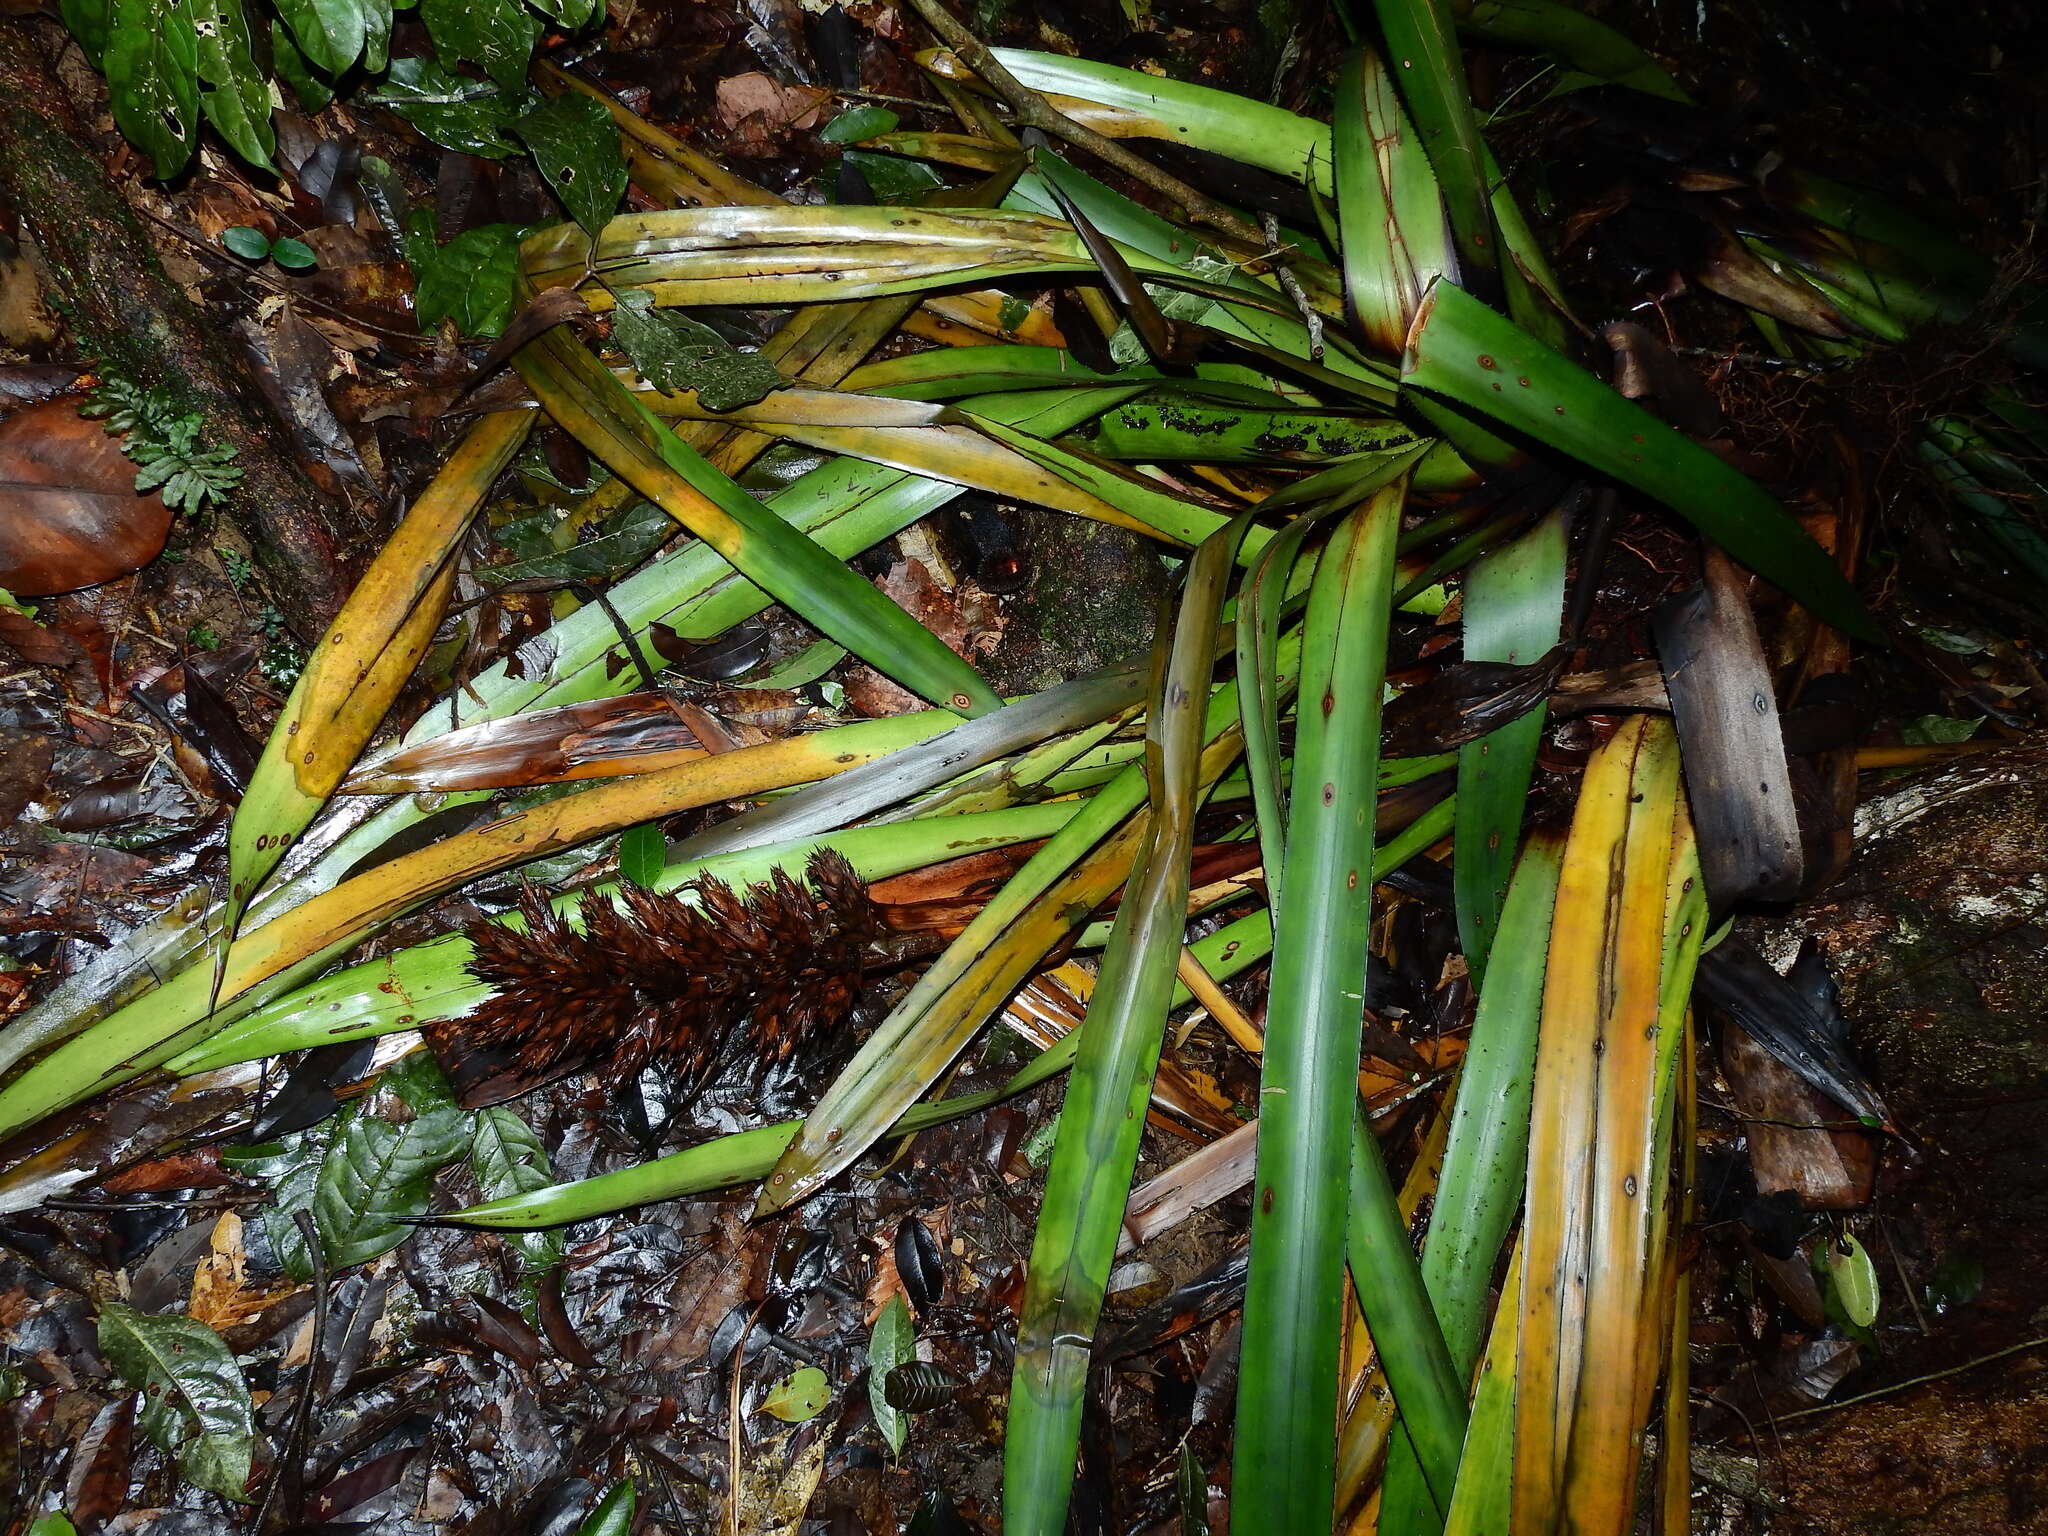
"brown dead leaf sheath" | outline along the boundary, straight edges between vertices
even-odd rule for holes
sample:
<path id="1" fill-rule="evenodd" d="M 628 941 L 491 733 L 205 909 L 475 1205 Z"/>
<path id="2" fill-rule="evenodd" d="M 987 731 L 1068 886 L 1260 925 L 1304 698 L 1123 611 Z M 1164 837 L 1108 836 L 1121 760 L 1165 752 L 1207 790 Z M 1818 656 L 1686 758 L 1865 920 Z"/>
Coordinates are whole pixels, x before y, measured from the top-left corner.
<path id="1" fill-rule="evenodd" d="M 762 1066 L 786 1059 L 816 1033 L 844 1021 L 859 996 L 864 971 L 930 951 L 929 934 L 894 939 L 892 930 L 932 927 L 913 912 L 877 904 L 844 856 L 821 849 L 807 863 L 808 888 L 781 869 L 743 894 L 711 877 L 669 893 L 626 887 L 615 902 L 596 892 L 582 898 L 579 933 L 531 886 L 520 897 L 525 932 L 482 920 L 465 930 L 475 950 L 469 971 L 497 991 L 468 1016 L 426 1024 L 426 1037 L 467 1107 L 496 1103 L 583 1067 L 622 1082 L 650 1065 L 664 1067 L 686 1085 L 701 1083 L 723 1059 L 750 1058 Z"/>

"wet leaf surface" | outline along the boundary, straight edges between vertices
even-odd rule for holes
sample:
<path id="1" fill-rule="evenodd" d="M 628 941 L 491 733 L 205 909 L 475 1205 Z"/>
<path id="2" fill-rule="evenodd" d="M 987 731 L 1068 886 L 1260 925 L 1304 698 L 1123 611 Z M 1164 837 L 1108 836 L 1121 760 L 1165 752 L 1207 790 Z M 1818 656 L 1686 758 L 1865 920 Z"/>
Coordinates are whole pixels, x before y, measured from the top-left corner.
<path id="1" fill-rule="evenodd" d="M 20 596 L 36 596 L 98 585 L 144 566 L 163 549 L 173 515 L 156 494 L 136 494 L 136 466 L 121 453 L 120 441 L 65 401 L 53 400 L 23 408 L 0 421 L 0 586 Z"/>
<path id="2" fill-rule="evenodd" d="M 137 1424 L 161 1448 L 176 1455 L 183 1475 L 196 1485 L 235 1500 L 245 1499 L 254 1453 L 255 1433 L 248 1385 L 217 1333 L 193 1319 L 175 1316 L 146 1316 L 117 1301 L 101 1306 L 98 1334 L 100 1348 L 116 1371 L 143 1395 Z"/>

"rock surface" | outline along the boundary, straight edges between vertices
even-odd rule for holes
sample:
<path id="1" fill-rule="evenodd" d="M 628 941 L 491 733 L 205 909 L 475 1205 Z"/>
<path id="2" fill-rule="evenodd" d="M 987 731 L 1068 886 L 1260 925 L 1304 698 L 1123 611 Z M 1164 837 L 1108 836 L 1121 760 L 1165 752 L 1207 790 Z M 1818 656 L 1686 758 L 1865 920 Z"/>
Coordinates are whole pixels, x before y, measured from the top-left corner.
<path id="1" fill-rule="evenodd" d="M 1840 879 L 1806 904 L 1771 939 L 1787 956 L 1808 933 L 1817 936 L 1841 987 L 1854 1045 L 1890 1091 L 1923 1101 L 2048 1093 L 2048 757 L 2016 752 L 1991 754 L 1911 777 L 1859 810 L 1856 855 Z"/>

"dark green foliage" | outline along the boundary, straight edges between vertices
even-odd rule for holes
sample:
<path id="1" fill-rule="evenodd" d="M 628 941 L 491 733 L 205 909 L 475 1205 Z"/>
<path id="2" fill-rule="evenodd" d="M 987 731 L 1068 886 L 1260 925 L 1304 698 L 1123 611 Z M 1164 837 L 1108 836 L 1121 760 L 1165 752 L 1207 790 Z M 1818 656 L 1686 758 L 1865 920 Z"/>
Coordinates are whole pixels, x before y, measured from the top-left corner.
<path id="1" fill-rule="evenodd" d="M 243 160 L 272 169 L 271 84 L 254 43 L 258 30 L 267 34 L 268 71 L 310 111 L 332 99 L 337 86 L 365 78 L 378 88 L 367 99 L 389 105 L 436 142 L 470 153 L 504 156 L 516 149 L 503 130 L 532 104 L 524 79 L 546 19 L 567 29 L 583 27 L 598 11 L 591 0 L 501 0 L 424 0 L 419 8 L 437 59 L 389 59 L 394 0 L 260 0 L 252 10 L 241 0 L 61 0 L 65 26 L 107 77 L 113 115 L 124 136 L 150 157 L 155 175 L 166 180 L 184 170 L 196 149 L 202 120 Z M 486 80 L 451 73 L 465 63 L 481 70 Z"/>
<path id="2" fill-rule="evenodd" d="M 512 317 L 520 227 L 497 222 L 469 229 L 427 257 L 417 254 L 418 246 L 409 251 L 416 271 L 415 308 L 422 329 L 431 331 L 444 319 L 452 319 L 465 336 L 496 337 Z M 431 240 L 420 244 L 431 248 Z"/>
<path id="3" fill-rule="evenodd" d="M 612 314 L 613 338 L 646 382 L 663 391 L 695 390 L 700 404 L 713 411 L 730 410 L 759 401 L 786 382 L 769 359 L 738 350 L 709 328 L 674 310 L 656 310 L 644 288 L 622 291 Z"/>
<path id="4" fill-rule="evenodd" d="M 233 466 L 234 446 L 202 447 L 198 438 L 204 421 L 197 412 L 181 412 L 165 391 L 143 389 L 124 379 L 110 378 L 101 383 L 81 413 L 105 418 L 108 431 L 125 434 L 124 451 L 140 467 L 135 486 L 138 492 L 158 491 L 165 504 L 177 512 L 195 513 L 209 497 L 218 498 L 242 479 L 242 470 Z"/>
<path id="5" fill-rule="evenodd" d="M 139 1425 L 160 1448 L 177 1457 L 182 1475 L 195 1485 L 236 1500 L 245 1500 L 256 1434 L 248 1385 L 225 1342 L 208 1325 L 180 1315 L 150 1316 L 111 1300 L 102 1307 L 98 1327 L 99 1349 L 123 1380 L 143 1394 Z"/>
<path id="6" fill-rule="evenodd" d="M 582 94 L 566 94 L 546 101 L 511 125 L 531 154 L 538 169 L 574 220 L 595 240 L 617 209 L 626 187 L 627 169 L 617 129 L 603 104 Z"/>

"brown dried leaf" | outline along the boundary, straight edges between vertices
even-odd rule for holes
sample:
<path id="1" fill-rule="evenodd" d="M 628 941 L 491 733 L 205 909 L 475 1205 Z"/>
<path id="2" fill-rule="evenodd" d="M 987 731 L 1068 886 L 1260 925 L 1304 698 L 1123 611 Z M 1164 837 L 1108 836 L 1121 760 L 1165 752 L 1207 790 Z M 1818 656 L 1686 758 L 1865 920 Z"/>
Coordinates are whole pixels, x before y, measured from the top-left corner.
<path id="1" fill-rule="evenodd" d="M 628 772 L 645 773 L 705 755 L 667 694 L 643 692 L 483 722 L 449 733 L 361 767 L 342 785 L 342 792 L 354 794 L 512 787 Z"/>
<path id="2" fill-rule="evenodd" d="M 221 1332 L 247 1322 L 298 1287 L 288 1280 L 268 1286 L 250 1287 L 245 1273 L 246 1255 L 243 1245 L 243 1221 L 234 1211 L 227 1211 L 219 1217 L 210 1236 L 209 1253 L 196 1266 L 187 1311 L 189 1316 Z"/>
<path id="3" fill-rule="evenodd" d="M 124 1506 L 131 1477 L 131 1459 L 136 1397 L 129 1393 L 104 1406 L 76 1444 L 66 1476 L 64 1504 L 76 1530 L 86 1536 L 101 1529 Z"/>
<path id="4" fill-rule="evenodd" d="M 158 496 L 135 494 L 136 467 L 99 423 L 80 416 L 74 401 L 52 400 L 21 410 L 0 423 L 0 586 L 20 596 L 39 596 L 98 585 L 140 568 L 163 550 L 173 515 Z"/>
<path id="5" fill-rule="evenodd" d="M 734 155 L 762 157 L 776 153 L 786 132 L 815 127 L 832 95 L 823 87 L 786 85 L 763 73 L 751 72 L 722 79 L 716 90 L 716 114 L 728 134 L 727 147 Z"/>

